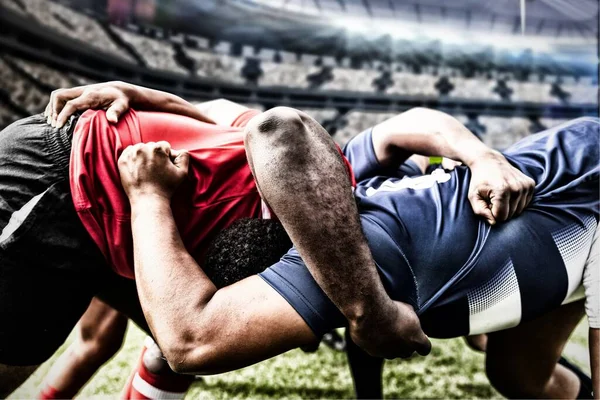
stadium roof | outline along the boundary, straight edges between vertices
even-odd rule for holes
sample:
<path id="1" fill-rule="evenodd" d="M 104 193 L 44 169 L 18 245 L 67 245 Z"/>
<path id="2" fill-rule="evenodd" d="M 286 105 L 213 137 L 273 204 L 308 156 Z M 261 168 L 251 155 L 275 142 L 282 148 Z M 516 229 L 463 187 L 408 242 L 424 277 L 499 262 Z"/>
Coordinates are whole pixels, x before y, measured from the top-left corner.
<path id="1" fill-rule="evenodd" d="M 521 0 L 234 0 L 271 8 L 327 17 L 353 17 L 373 19 L 386 19 L 424 24 L 446 25 L 455 28 L 465 28 L 471 30 L 481 30 L 501 34 L 516 34 L 521 32 Z M 529 35 L 552 37 L 570 37 L 597 40 L 598 34 L 598 0 L 524 0 L 525 16 L 525 32 Z"/>

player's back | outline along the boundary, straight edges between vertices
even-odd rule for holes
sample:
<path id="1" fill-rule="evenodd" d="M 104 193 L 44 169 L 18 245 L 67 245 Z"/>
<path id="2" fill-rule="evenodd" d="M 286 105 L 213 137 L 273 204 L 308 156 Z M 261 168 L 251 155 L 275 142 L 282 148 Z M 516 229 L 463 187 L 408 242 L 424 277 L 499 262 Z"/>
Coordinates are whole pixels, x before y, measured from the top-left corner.
<path id="1" fill-rule="evenodd" d="M 450 172 L 440 171 L 431 176 L 420 176 L 421 172 L 409 162 L 396 171 L 385 170 L 374 155 L 370 131 L 366 131 L 350 141 L 344 150 L 359 182 L 355 191 L 364 231 L 385 287 L 392 298 L 412 304 L 419 314 L 423 328 L 431 337 L 456 337 L 471 333 L 489 332 L 514 326 L 556 308 L 561 304 L 575 299 L 598 220 L 599 194 L 599 123 L 597 119 L 580 119 L 528 138 L 507 151 L 507 159 L 537 181 L 536 193 L 530 206 L 518 217 L 492 227 L 475 216 L 467 199 L 470 171 L 461 166 Z M 320 335 L 345 323 L 344 317 L 316 283 L 296 250 L 292 249 L 279 262 L 260 274 L 297 311 L 316 334 Z"/>
<path id="2" fill-rule="evenodd" d="M 172 200 L 173 215 L 187 249 L 200 262 L 209 242 L 216 234 L 239 218 L 260 216 L 261 202 L 245 154 L 242 127 L 225 127 L 204 123 L 187 117 L 170 114 L 129 110 L 116 125 L 107 123 L 104 111 L 87 111 L 80 118 L 75 129 L 71 162 L 71 188 L 76 209 L 84 225 L 111 265 L 121 275 L 133 278 L 133 260 L 129 202 L 121 186 L 117 164 L 118 157 L 127 146 L 140 143 L 168 141 L 174 149 L 184 149 L 190 152 L 190 167 L 188 178 L 177 191 Z"/>
<path id="3" fill-rule="evenodd" d="M 372 250 L 390 294 L 400 300 L 411 302 L 421 315 L 424 327 L 429 335 L 440 337 L 451 337 L 507 328 L 534 317 L 567 301 L 573 300 L 575 290 L 580 286 L 582 273 L 598 220 L 598 186 L 599 162 L 598 121 L 594 119 L 580 119 L 558 128 L 527 138 L 506 152 L 508 160 L 536 181 L 536 191 L 533 201 L 521 216 L 493 227 L 476 218 L 467 199 L 470 176 L 468 168 L 460 167 L 450 172 L 440 170 L 429 176 L 395 178 L 377 177 L 361 181 L 357 189 L 365 232 L 371 243 Z"/>

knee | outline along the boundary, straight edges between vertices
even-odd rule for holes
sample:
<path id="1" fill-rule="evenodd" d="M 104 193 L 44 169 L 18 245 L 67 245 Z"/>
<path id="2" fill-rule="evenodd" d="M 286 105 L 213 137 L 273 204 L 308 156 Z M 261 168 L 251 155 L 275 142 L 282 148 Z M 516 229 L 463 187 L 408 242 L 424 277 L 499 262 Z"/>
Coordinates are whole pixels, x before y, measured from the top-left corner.
<path id="1" fill-rule="evenodd" d="M 246 142 L 252 141 L 256 139 L 268 140 L 279 145 L 289 146 L 296 145 L 298 141 L 303 139 L 305 131 L 307 132 L 305 121 L 305 115 L 299 111 L 288 107 L 275 107 L 253 118 L 247 126 L 246 131 Z"/>

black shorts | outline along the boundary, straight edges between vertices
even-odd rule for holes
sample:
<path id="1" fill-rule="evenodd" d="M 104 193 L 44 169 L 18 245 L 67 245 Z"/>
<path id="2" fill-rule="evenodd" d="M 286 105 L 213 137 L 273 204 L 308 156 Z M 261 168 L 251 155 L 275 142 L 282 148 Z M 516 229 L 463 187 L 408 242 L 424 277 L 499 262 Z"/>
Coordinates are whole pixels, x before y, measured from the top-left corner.
<path id="1" fill-rule="evenodd" d="M 139 319 L 141 313 L 134 282 L 115 275 L 106 263 L 103 256 L 82 225 L 74 209 L 69 186 L 69 163 L 74 117 L 63 129 L 54 129 L 45 123 L 43 115 L 37 115 L 12 123 L 0 133 L 0 365 L 37 365 L 49 358 L 64 341 L 90 303 L 93 296 L 98 295 L 116 307 L 125 309 Z"/>

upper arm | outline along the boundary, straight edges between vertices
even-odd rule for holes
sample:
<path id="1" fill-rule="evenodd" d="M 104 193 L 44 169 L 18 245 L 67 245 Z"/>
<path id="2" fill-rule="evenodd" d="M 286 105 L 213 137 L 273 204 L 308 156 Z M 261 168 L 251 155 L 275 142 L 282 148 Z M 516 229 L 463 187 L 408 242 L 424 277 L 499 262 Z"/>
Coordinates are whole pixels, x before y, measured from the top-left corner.
<path id="1" fill-rule="evenodd" d="M 251 110 L 251 109 L 243 105 L 224 99 L 218 99 L 214 100 L 195 104 L 194 105 L 206 116 L 214 121 L 217 125 L 228 126 L 233 126 L 237 119 L 243 114 Z"/>
<path id="2" fill-rule="evenodd" d="M 382 141 L 377 139 L 376 126 L 356 136 L 347 143 L 343 151 L 351 165 L 356 178 L 357 182 L 376 176 L 388 176 L 397 177 L 421 175 L 423 174 L 429 162 L 426 157 L 414 155 L 411 156 L 408 152 L 401 154 L 389 154 L 384 157 L 382 154 Z M 392 158 L 394 162 L 389 161 Z"/>
<path id="3" fill-rule="evenodd" d="M 302 318 L 283 297 L 259 276 L 253 276 L 221 289 L 216 292 L 194 323 L 197 327 L 194 332 L 188 332 L 194 339 L 187 342 L 183 357 L 178 360 L 169 359 L 170 364 L 178 370 L 188 373 L 198 373 L 209 374 L 235 370 L 269 358 L 300 346 L 312 343 L 318 339 Z"/>

